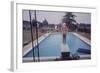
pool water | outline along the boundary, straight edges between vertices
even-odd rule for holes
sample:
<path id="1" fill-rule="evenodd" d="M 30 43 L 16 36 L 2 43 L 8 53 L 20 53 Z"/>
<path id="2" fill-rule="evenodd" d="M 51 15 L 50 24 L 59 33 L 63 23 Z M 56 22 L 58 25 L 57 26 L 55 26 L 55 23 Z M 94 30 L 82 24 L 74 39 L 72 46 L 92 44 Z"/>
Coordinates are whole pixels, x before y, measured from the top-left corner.
<path id="1" fill-rule="evenodd" d="M 61 49 L 62 37 L 61 33 L 54 33 L 52 34 L 42 41 L 39 45 L 39 53 L 40 57 L 46 57 L 57 56 L 61 56 Z M 74 54 L 83 54 L 85 53 L 81 53 L 77 52 L 77 49 L 80 48 L 90 49 L 91 48 L 90 45 L 87 44 L 78 38 L 70 32 L 69 34 L 68 32 L 66 39 L 68 46 L 69 46 L 71 55 Z M 25 55 L 23 56 L 26 57 L 32 57 L 33 55 L 33 51 L 31 50 Z M 37 53 L 37 49 L 35 46 L 34 50 L 35 48 L 35 56 L 37 57 L 38 56 Z"/>
<path id="2" fill-rule="evenodd" d="M 80 48 L 87 49 L 89 49 L 90 51 L 91 47 L 91 46 L 87 44 L 74 35 L 71 33 L 70 32 L 66 39 L 67 41 L 67 43 L 70 49 L 71 54 L 83 54 L 85 53 L 80 53 L 76 51 Z"/>

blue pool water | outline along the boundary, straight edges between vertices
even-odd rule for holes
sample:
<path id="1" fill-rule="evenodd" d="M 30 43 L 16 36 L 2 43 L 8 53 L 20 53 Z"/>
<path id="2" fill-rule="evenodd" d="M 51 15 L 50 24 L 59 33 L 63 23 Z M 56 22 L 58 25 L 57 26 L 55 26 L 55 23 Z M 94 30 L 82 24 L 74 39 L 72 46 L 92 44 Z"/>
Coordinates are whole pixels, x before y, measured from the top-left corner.
<path id="1" fill-rule="evenodd" d="M 61 56 L 61 49 L 62 37 L 61 33 L 54 33 L 52 34 L 42 41 L 39 45 L 39 51 L 40 57 L 44 57 L 57 56 Z M 82 53 L 77 52 L 78 47 L 79 48 L 83 48 L 90 49 L 91 47 L 78 38 L 70 32 L 70 33 L 67 34 L 67 36 L 66 40 L 68 45 L 70 49 L 70 53 L 73 54 L 84 54 Z M 23 57 L 32 57 L 33 55 L 33 51 L 31 50 Z M 33 48 L 35 49 L 35 56 L 37 56 L 37 48 Z"/>

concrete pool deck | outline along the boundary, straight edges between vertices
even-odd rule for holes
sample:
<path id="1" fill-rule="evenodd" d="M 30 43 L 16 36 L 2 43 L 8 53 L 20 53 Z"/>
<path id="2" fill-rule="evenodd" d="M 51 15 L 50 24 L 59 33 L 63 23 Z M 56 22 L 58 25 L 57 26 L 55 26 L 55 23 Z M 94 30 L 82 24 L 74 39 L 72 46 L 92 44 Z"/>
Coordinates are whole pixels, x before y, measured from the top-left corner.
<path id="1" fill-rule="evenodd" d="M 32 42 L 28 44 L 29 45 L 24 46 L 22 55 L 24 56 L 26 54 L 32 49 Z M 51 33 L 47 33 L 38 38 L 38 43 L 39 43 L 49 36 Z M 34 45 L 35 47 L 37 44 L 37 40 L 33 41 Z"/>
<path id="2" fill-rule="evenodd" d="M 40 61 L 49 61 L 62 60 L 61 56 L 52 56 L 48 57 L 39 57 Z M 89 54 L 85 55 L 79 55 L 80 59 L 78 60 L 81 60 L 88 59 L 86 60 L 91 59 L 91 55 L 87 55 Z M 23 62 L 33 62 L 33 57 L 25 57 L 27 58 L 23 58 Z M 38 62 L 38 57 L 35 57 L 35 62 Z M 75 59 L 70 59 L 73 60 Z"/>
<path id="3" fill-rule="evenodd" d="M 78 55 L 80 56 L 80 60 L 85 59 L 91 59 L 91 55 L 87 54 L 85 55 Z"/>
<path id="4" fill-rule="evenodd" d="M 62 57 L 58 56 L 52 56 L 50 57 L 39 57 L 40 61 L 49 61 L 47 60 L 52 61 L 56 59 L 60 59 Z M 29 57 L 27 58 L 23 58 L 23 62 L 24 62 L 27 61 L 25 62 L 32 61 L 33 61 L 33 57 Z M 35 57 L 35 61 L 38 61 L 38 57 Z"/>
<path id="5" fill-rule="evenodd" d="M 91 45 L 91 41 L 88 39 L 79 34 L 75 33 L 73 33 L 73 34 L 83 41 L 89 45 Z"/>

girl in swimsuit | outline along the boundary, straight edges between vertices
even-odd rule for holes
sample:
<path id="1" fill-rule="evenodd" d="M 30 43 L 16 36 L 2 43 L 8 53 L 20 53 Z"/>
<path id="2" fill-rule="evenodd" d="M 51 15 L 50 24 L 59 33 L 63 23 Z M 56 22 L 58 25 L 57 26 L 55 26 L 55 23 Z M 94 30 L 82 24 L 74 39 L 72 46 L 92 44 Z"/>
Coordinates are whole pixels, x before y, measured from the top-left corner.
<path id="1" fill-rule="evenodd" d="M 63 40 L 63 44 L 66 44 L 66 38 L 68 30 L 67 25 L 66 27 L 66 23 L 63 23 L 61 28 Z"/>

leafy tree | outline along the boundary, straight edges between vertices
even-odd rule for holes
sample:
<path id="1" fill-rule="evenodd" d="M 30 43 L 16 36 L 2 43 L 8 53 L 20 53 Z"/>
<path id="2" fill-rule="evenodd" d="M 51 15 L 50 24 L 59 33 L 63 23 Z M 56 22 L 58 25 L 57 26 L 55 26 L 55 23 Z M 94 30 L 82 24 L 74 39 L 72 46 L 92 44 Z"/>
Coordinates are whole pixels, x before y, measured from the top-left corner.
<path id="1" fill-rule="evenodd" d="M 66 23 L 66 25 L 69 29 L 74 30 L 75 30 L 77 25 L 73 24 L 76 23 L 77 23 L 75 19 L 76 15 L 75 15 L 71 12 L 66 12 L 64 16 L 63 15 L 64 19 L 63 17 L 62 22 Z"/>
<path id="2" fill-rule="evenodd" d="M 34 19 L 32 20 L 32 24 L 35 28 L 36 26 L 37 21 Z"/>
<path id="3" fill-rule="evenodd" d="M 43 26 L 48 26 L 48 21 L 46 19 L 42 22 Z"/>

